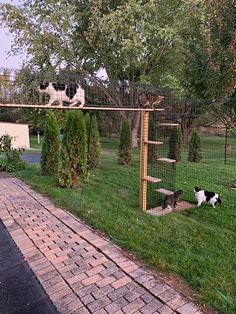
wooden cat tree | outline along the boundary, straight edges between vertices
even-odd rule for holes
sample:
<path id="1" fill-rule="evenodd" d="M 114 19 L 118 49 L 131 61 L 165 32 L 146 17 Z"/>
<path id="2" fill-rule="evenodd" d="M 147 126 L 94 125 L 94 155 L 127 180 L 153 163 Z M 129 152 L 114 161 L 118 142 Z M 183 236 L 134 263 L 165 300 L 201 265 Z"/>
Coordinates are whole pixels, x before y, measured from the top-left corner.
<path id="1" fill-rule="evenodd" d="M 173 211 L 168 209 L 163 210 L 159 207 L 154 208 L 150 209 L 147 209 L 147 196 L 148 182 L 155 184 L 161 182 L 160 178 L 153 177 L 148 175 L 148 145 L 161 145 L 164 143 L 160 141 L 148 141 L 149 119 L 149 111 L 141 111 L 141 130 L 140 153 L 140 209 L 154 215 L 163 215 Z M 169 164 L 175 164 L 177 160 L 166 158 L 158 158 L 157 161 Z M 173 191 L 170 191 L 164 188 L 159 188 L 155 191 L 165 195 L 173 194 Z M 167 127 L 175 127 L 179 124 L 171 123 L 159 123 L 159 128 L 160 126 Z"/>

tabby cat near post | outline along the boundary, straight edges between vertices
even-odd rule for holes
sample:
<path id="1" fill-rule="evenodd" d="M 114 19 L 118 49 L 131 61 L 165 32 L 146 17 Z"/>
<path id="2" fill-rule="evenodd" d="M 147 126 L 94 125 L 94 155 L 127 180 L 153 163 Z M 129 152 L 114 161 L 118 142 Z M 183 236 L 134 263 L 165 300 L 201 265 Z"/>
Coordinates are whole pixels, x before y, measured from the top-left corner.
<path id="1" fill-rule="evenodd" d="M 178 202 L 180 198 L 183 193 L 183 190 L 177 190 L 179 191 L 175 191 L 173 194 L 167 195 L 165 196 L 164 205 L 163 203 L 162 209 L 166 209 L 166 208 L 171 210 L 172 209 L 171 207 L 173 204 L 174 208 L 177 206 L 177 202 Z"/>

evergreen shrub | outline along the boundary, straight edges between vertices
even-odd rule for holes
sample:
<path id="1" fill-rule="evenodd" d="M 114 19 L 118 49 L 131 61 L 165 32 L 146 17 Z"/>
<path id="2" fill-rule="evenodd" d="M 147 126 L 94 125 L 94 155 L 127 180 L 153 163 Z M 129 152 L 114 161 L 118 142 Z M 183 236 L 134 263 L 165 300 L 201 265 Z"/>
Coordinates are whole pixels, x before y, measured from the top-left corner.
<path id="1" fill-rule="evenodd" d="M 0 171 L 12 172 L 24 169 L 26 164 L 25 163 L 21 158 L 22 154 L 22 150 L 12 148 L 12 138 L 10 135 L 6 134 L 0 137 Z"/>
<path id="2" fill-rule="evenodd" d="M 122 127 L 121 131 L 119 149 L 118 156 L 118 163 L 122 165 L 130 165 L 132 161 L 131 149 L 132 149 L 131 131 L 128 119 L 124 119 L 122 123 Z"/>
<path id="3" fill-rule="evenodd" d="M 44 132 L 44 139 L 42 147 L 41 166 L 42 175 L 57 175 L 58 171 L 59 164 L 60 146 L 60 132 L 56 117 L 55 116 L 52 112 L 48 112 L 46 118 Z"/>
<path id="4" fill-rule="evenodd" d="M 88 135 L 88 169 L 96 169 L 99 164 L 99 163 L 101 148 L 100 142 L 99 133 L 97 125 L 97 120 L 95 115 L 92 115 L 89 126 Z"/>
<path id="5" fill-rule="evenodd" d="M 62 151 L 61 158 L 63 159 L 60 163 L 59 178 L 59 182 L 60 186 L 70 186 L 74 187 L 79 184 L 78 179 L 82 179 L 87 178 L 87 138 L 85 120 L 82 112 L 76 111 L 70 111 L 67 115 L 66 125 L 64 131 L 64 137 L 62 143 Z"/>
<path id="6" fill-rule="evenodd" d="M 177 162 L 181 160 L 182 142 L 182 135 L 181 128 L 179 127 L 173 127 L 170 134 L 169 141 L 169 149 L 168 158 L 176 160 Z"/>
<path id="7" fill-rule="evenodd" d="M 191 136 L 189 144 L 189 148 L 188 161 L 193 162 L 200 162 L 201 158 L 202 160 L 201 147 L 201 143 L 199 135 L 195 128 L 194 128 L 191 133 Z"/>

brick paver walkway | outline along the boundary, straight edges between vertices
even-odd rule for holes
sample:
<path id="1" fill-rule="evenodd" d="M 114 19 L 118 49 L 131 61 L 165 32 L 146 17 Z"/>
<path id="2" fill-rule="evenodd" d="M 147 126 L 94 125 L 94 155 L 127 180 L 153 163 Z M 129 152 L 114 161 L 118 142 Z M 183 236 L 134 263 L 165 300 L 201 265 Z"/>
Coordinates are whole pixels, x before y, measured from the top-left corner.
<path id="1" fill-rule="evenodd" d="M 150 314 L 154 313 L 165 314 L 177 313 L 184 314 L 200 314 L 198 307 L 184 298 L 176 291 L 156 276 L 147 271 L 131 260 L 116 246 L 96 233 L 79 220 L 63 210 L 54 206 L 48 199 L 37 193 L 17 178 L 0 178 L 0 216 L 15 242 L 21 251 L 24 257 L 60 313 L 85 313 L 108 314 L 135 313 Z"/>

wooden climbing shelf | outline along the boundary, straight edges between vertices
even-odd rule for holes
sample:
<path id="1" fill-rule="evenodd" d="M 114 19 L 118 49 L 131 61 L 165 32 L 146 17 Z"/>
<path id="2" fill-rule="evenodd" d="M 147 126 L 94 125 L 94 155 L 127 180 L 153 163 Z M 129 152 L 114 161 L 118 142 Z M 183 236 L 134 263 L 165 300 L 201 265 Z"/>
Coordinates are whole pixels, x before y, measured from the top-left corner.
<path id="1" fill-rule="evenodd" d="M 174 211 L 171 209 L 162 209 L 161 205 L 160 207 L 157 207 L 147 210 L 147 213 L 152 215 L 155 216 L 162 216 L 170 213 Z"/>
<path id="2" fill-rule="evenodd" d="M 176 163 L 176 160 L 175 159 L 165 158 L 158 158 L 157 160 L 160 162 L 171 163 L 169 164 L 173 163 Z"/>
<path id="3" fill-rule="evenodd" d="M 170 195 L 174 194 L 174 192 L 163 188 L 158 188 L 160 189 L 156 189 L 156 192 L 158 192 L 165 195 Z"/>
<path id="4" fill-rule="evenodd" d="M 176 123 L 175 123 L 159 123 L 158 126 L 164 126 L 175 127 L 180 125 Z"/>
<path id="5" fill-rule="evenodd" d="M 154 145 L 161 145 L 164 143 L 160 141 L 145 141 L 145 144 Z"/>
<path id="6" fill-rule="evenodd" d="M 158 183 L 161 182 L 161 179 L 159 179 L 154 177 L 148 176 L 146 176 L 142 178 L 144 179 L 142 180 L 154 183 Z"/>

